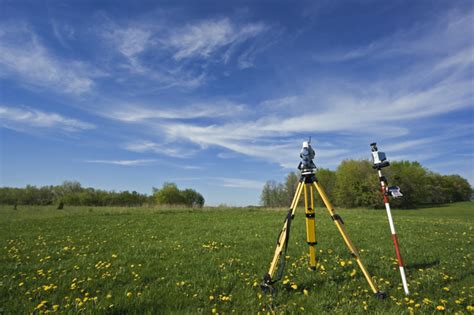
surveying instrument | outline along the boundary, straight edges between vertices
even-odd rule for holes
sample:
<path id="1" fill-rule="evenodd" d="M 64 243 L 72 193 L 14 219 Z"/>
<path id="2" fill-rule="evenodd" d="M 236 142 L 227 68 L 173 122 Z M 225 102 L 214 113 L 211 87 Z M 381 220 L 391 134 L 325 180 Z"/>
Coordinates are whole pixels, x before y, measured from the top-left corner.
<path id="1" fill-rule="evenodd" d="M 405 273 L 404 266 L 399 247 L 398 240 L 391 212 L 389 201 L 389 196 L 395 198 L 402 197 L 399 186 L 388 186 L 388 182 L 386 178 L 382 174 L 381 169 L 390 165 L 389 160 L 388 162 L 384 152 L 379 152 L 376 143 L 370 143 L 371 148 L 373 164 L 373 168 L 378 171 L 378 174 L 382 193 L 387 215 L 389 222 L 390 228 L 395 249 L 400 273 L 405 294 L 409 296 L 409 292 Z"/>
<path id="2" fill-rule="evenodd" d="M 285 265 L 291 224 L 294 218 L 295 212 L 302 193 L 304 192 L 304 198 L 306 221 L 307 243 L 309 247 L 309 269 L 316 270 L 316 256 L 315 247 L 316 243 L 314 198 L 315 190 L 317 191 L 350 252 L 352 256 L 356 261 L 376 297 L 381 299 L 386 298 L 386 293 L 380 291 L 363 264 L 360 258 L 358 251 L 349 238 L 345 228 L 343 219 L 336 213 L 325 192 L 316 177 L 316 166 L 313 161 L 315 153 L 311 145 L 311 137 L 308 142 L 303 142 L 302 148 L 300 153 L 301 161 L 298 166 L 301 173 L 299 181 L 289 210 L 284 221 L 284 225 L 277 238 L 277 245 L 268 272 L 264 275 L 261 287 L 264 293 L 270 292 L 273 295 L 275 291 L 274 284 L 282 278 Z"/>

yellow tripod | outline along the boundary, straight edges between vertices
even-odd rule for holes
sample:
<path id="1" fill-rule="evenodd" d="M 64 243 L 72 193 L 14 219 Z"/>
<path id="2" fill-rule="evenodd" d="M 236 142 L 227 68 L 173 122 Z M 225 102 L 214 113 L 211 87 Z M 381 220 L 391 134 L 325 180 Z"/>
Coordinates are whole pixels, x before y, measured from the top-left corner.
<path id="1" fill-rule="evenodd" d="M 356 248 L 351 241 L 348 236 L 344 226 L 344 222 L 340 216 L 336 214 L 324 190 L 318 182 L 313 172 L 309 173 L 302 173 L 301 177 L 283 227 L 278 237 L 277 244 L 270 266 L 268 273 L 264 275 L 263 282 L 261 286 L 265 293 L 266 291 L 274 292 L 273 284 L 281 279 L 285 263 L 285 257 L 291 224 L 296 209 L 302 193 L 304 190 L 304 195 L 306 222 L 307 242 L 309 246 L 309 267 L 314 270 L 316 267 L 316 255 L 315 250 L 316 240 L 315 223 L 314 200 L 314 189 L 316 189 L 324 203 L 330 215 L 342 237 L 346 245 L 359 266 L 374 294 L 379 298 L 385 298 L 386 294 L 380 291 L 363 264 Z M 277 267 L 280 260 L 281 260 L 278 277 L 274 278 Z"/>

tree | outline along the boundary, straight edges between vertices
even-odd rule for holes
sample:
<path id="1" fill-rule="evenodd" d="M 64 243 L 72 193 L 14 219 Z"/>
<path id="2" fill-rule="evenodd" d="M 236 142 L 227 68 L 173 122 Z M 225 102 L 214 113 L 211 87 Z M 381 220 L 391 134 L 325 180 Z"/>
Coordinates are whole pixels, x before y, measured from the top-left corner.
<path id="1" fill-rule="evenodd" d="M 287 201 L 288 199 L 285 187 L 282 183 L 277 183 L 274 181 L 267 181 L 264 186 L 262 191 L 261 198 L 261 202 L 263 206 L 270 207 L 288 206 Z"/>
<path id="2" fill-rule="evenodd" d="M 391 166 L 386 169 L 385 173 L 391 186 L 394 185 L 400 186 L 403 197 L 399 198 L 395 198 L 391 200 L 391 206 L 403 208 L 408 208 L 425 203 L 426 198 L 427 184 L 429 183 L 427 170 L 421 166 L 421 164 L 417 162 L 403 161 L 396 161 L 391 163 Z"/>
<path id="3" fill-rule="evenodd" d="M 180 192 L 183 198 L 185 205 L 189 206 L 190 207 L 203 207 L 205 200 L 203 196 L 196 191 L 192 189 L 186 189 Z"/>
<path id="4" fill-rule="evenodd" d="M 332 171 L 328 169 L 320 168 L 322 169 L 318 169 L 316 173 L 316 177 L 328 196 L 331 200 L 334 200 L 334 189 L 336 182 L 336 172 Z M 316 201 L 317 205 L 322 206 L 324 205 L 322 200 L 319 195 L 320 194 L 316 194 Z"/>
<path id="5" fill-rule="evenodd" d="M 336 177 L 334 189 L 335 204 L 346 207 L 360 207 L 364 206 L 375 207 L 381 203 L 379 183 L 376 172 L 372 168 L 371 163 L 367 160 L 346 160 L 341 162 L 336 171 Z"/>
<path id="6" fill-rule="evenodd" d="M 296 189 L 299 183 L 299 176 L 294 172 L 290 172 L 287 176 L 285 182 L 285 187 L 284 187 L 286 198 L 286 203 L 289 207 L 290 206 L 294 196 L 296 192 Z"/>
<path id="7" fill-rule="evenodd" d="M 181 205 L 185 204 L 185 203 L 184 199 L 175 183 L 171 183 L 165 182 L 167 183 L 164 183 L 162 188 L 157 190 L 154 194 L 156 202 L 159 204 L 164 205 L 174 205 L 181 204 Z"/>

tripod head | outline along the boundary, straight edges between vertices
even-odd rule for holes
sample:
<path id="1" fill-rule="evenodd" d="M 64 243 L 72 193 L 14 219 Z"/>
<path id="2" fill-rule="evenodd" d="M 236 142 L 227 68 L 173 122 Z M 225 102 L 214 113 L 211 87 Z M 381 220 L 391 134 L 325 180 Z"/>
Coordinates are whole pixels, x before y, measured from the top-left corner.
<path id="1" fill-rule="evenodd" d="M 390 164 L 387 160 L 386 156 L 384 152 L 379 152 L 376 144 L 375 142 L 370 144 L 372 153 L 373 167 L 375 169 L 379 170 L 382 168 L 389 166 Z"/>
<path id="2" fill-rule="evenodd" d="M 312 147 L 311 144 L 311 136 L 308 141 L 304 141 L 302 145 L 302 148 L 300 152 L 300 156 L 301 160 L 297 168 L 301 171 L 301 175 L 314 174 L 316 170 L 316 166 L 313 161 L 313 160 L 315 156 L 315 152 Z"/>

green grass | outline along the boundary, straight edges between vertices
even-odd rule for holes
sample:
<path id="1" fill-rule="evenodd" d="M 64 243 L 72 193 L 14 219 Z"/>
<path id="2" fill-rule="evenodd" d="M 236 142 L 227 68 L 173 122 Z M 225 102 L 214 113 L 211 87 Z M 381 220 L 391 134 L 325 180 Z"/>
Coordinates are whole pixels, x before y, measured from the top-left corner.
<path id="1" fill-rule="evenodd" d="M 274 250 L 276 237 L 282 225 L 285 211 L 253 209 L 156 210 L 139 208 L 67 208 L 59 211 L 51 207 L 19 207 L 18 212 L 4 206 L 0 211 L 0 308 L 7 314 L 54 311 L 61 313 L 77 313 L 80 309 L 86 313 L 225 313 L 264 313 L 268 298 L 262 294 L 258 285 L 267 269 Z M 319 263 L 316 271 L 307 270 L 307 250 L 303 210 L 298 208 L 290 239 L 285 284 L 279 282 L 275 305 L 277 313 L 362 313 L 366 311 L 378 314 L 436 313 L 441 306 L 449 313 L 471 313 L 474 293 L 473 242 L 474 204 L 468 202 L 433 208 L 414 210 L 393 211 L 412 295 L 406 299 L 402 289 L 385 211 L 365 210 L 338 210 L 345 222 L 350 237 L 360 250 L 362 259 L 377 283 L 390 297 L 385 300 L 377 300 L 346 249 L 333 223 L 324 209 L 316 210 L 316 224 Z"/>

